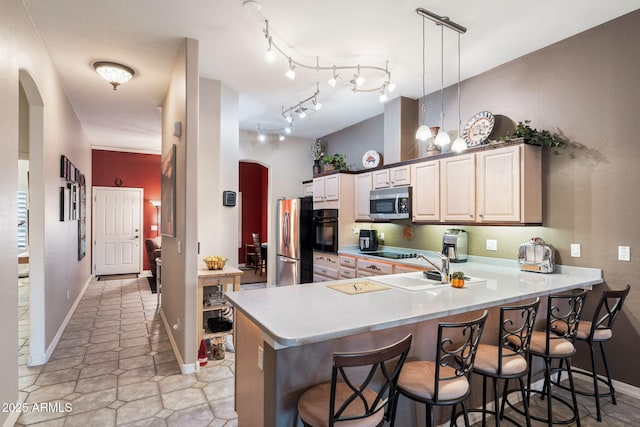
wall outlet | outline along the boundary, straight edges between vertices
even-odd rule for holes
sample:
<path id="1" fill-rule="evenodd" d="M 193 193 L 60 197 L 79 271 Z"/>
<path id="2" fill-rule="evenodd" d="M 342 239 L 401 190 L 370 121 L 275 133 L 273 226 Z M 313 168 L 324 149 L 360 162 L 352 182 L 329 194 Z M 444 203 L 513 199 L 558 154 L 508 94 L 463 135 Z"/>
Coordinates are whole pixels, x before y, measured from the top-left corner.
<path id="1" fill-rule="evenodd" d="M 379 235 L 379 236 L 378 240 L 384 242 L 385 239 L 384 232 L 381 232 Z"/>
<path id="2" fill-rule="evenodd" d="M 618 260 L 621 261 L 630 261 L 630 247 L 628 246 L 618 246 Z"/>
<path id="3" fill-rule="evenodd" d="M 497 251 L 497 240 L 493 239 L 486 239 L 486 250 L 491 251 Z"/>
<path id="4" fill-rule="evenodd" d="M 158 230 L 158 226 L 156 225 L 151 225 L 150 229 L 152 230 L 150 231 L 156 231 Z"/>
<path id="5" fill-rule="evenodd" d="M 581 255 L 581 245 L 579 244 L 572 243 L 570 246 L 571 257 L 580 257 Z"/>
<path id="6" fill-rule="evenodd" d="M 359 235 L 360 229 L 357 227 L 353 227 L 352 232 L 354 233 L 352 234 Z"/>
<path id="7" fill-rule="evenodd" d="M 260 346 L 258 346 L 258 361 L 257 359 L 258 368 L 261 370 L 263 370 L 263 366 L 264 352 L 262 347 Z"/>

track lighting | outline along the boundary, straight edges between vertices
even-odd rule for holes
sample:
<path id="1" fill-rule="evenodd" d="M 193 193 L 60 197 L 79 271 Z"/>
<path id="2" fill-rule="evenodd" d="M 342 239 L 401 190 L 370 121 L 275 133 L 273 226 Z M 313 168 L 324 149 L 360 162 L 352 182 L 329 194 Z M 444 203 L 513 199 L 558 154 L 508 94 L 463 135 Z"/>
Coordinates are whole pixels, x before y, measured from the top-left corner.
<path id="1" fill-rule="evenodd" d="M 453 142 L 451 147 L 452 151 L 456 152 L 460 152 L 465 151 L 468 147 L 466 140 L 461 137 L 461 132 L 460 109 L 460 33 L 458 33 L 458 65 L 457 69 L 458 73 L 457 85 L 458 107 L 458 131 L 457 138 Z"/>
<path id="2" fill-rule="evenodd" d="M 290 134 L 292 130 L 291 126 L 288 126 L 284 128 L 284 132 L 287 134 Z"/>
<path id="3" fill-rule="evenodd" d="M 386 87 L 387 91 L 390 93 L 394 92 L 396 88 L 396 84 L 391 82 L 387 82 Z"/>
<path id="4" fill-rule="evenodd" d="M 320 110 L 322 108 L 322 104 L 320 103 L 314 98 L 312 101 L 312 103 L 316 111 Z"/>
<path id="5" fill-rule="evenodd" d="M 420 141 L 425 141 L 433 136 L 429 126 L 426 125 L 426 78 L 426 52 L 425 19 L 423 16 L 422 23 L 422 99 L 421 97 L 422 104 L 420 108 L 420 112 L 422 117 L 422 125 L 420 125 L 416 132 L 415 138 Z"/>
<path id="6" fill-rule="evenodd" d="M 288 126 L 283 128 L 273 129 L 267 129 L 262 127 L 261 124 L 258 124 L 257 137 L 258 141 L 262 143 L 267 141 L 269 139 L 275 141 L 277 137 L 277 141 L 281 142 L 286 139 L 286 135 L 290 134 L 292 130 L 292 126 Z"/>
<path id="7" fill-rule="evenodd" d="M 336 74 L 336 68 L 334 65 L 333 69 L 333 73 L 332 77 L 328 79 L 328 83 L 331 87 L 335 87 L 337 83 L 337 79 L 340 77 Z"/>
<path id="8" fill-rule="evenodd" d="M 379 102 L 382 103 L 386 102 L 388 99 L 388 97 L 383 89 L 380 94 L 378 100 L 379 98 Z"/>
<path id="9" fill-rule="evenodd" d="M 361 74 L 360 69 L 360 65 L 358 65 L 357 72 L 357 74 L 354 74 L 354 79 L 353 81 L 356 87 L 359 88 L 363 86 L 366 80 Z"/>
<path id="10" fill-rule="evenodd" d="M 266 140 L 266 135 L 263 133 L 259 133 L 258 136 L 258 140 L 261 142 L 265 142 Z"/>
<path id="11" fill-rule="evenodd" d="M 284 141 L 285 139 L 285 134 L 284 136 L 281 132 L 278 137 L 279 141 Z"/>
<path id="12" fill-rule="evenodd" d="M 267 62 L 274 62 L 276 58 L 276 54 L 273 48 L 272 43 L 270 38 L 269 41 L 269 46 L 265 54 L 265 55 Z"/>
<path id="13" fill-rule="evenodd" d="M 295 70 L 295 66 L 292 61 L 290 57 L 289 59 L 289 68 L 285 74 L 286 76 L 287 77 L 292 80 L 295 79 L 296 74 Z"/>

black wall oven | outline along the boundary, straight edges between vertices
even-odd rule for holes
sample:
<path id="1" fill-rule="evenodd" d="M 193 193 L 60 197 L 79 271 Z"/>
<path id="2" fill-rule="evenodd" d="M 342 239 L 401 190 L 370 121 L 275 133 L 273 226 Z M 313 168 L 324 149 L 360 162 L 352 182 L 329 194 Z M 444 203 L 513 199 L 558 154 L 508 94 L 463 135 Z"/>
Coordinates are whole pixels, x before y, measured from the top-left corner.
<path id="1" fill-rule="evenodd" d="M 313 210 L 313 223 L 314 235 L 313 250 L 335 253 L 338 252 L 338 209 L 319 209 L 317 210 Z"/>

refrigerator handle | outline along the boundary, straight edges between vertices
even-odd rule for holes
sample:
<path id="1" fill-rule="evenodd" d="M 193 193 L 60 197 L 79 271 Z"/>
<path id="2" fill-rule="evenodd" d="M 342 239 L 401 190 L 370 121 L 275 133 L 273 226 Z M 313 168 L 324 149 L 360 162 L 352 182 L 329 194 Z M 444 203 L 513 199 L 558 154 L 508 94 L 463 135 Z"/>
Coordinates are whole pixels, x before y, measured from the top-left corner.
<path id="1" fill-rule="evenodd" d="M 295 264 L 296 262 L 297 261 L 289 258 L 284 257 L 280 257 L 279 260 L 280 262 L 284 263 L 288 263 Z"/>
<path id="2" fill-rule="evenodd" d="M 283 239 L 284 247 L 289 247 L 289 243 L 290 221 L 290 215 L 288 211 L 284 213 L 283 224 Z"/>

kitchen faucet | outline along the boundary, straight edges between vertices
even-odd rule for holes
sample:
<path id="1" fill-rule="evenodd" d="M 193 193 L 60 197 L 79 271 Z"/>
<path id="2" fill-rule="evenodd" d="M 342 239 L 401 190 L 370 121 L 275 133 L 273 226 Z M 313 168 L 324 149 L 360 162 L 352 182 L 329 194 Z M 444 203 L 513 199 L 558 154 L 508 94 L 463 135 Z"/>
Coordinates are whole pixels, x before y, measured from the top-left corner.
<path id="1" fill-rule="evenodd" d="M 435 268 L 440 274 L 441 278 L 441 283 L 446 284 L 450 283 L 449 273 L 450 265 L 449 258 L 440 253 L 433 251 L 426 251 L 437 255 L 442 261 L 442 266 L 440 267 L 436 266 L 432 261 L 425 256 L 421 254 L 417 254 L 416 258 L 421 259 L 425 261 Z"/>

